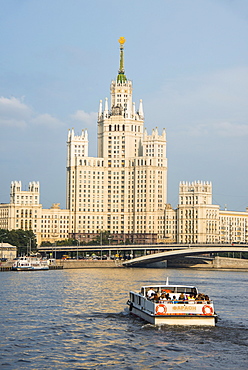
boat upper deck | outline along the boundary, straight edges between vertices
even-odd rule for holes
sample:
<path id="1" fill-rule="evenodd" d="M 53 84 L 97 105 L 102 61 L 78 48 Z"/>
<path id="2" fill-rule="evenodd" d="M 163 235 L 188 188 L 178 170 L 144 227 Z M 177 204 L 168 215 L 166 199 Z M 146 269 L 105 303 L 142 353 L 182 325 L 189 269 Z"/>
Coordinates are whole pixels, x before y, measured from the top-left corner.
<path id="1" fill-rule="evenodd" d="M 139 294 L 140 294 L 145 297 L 147 297 L 148 292 L 151 290 L 152 290 L 156 293 L 161 295 L 163 293 L 180 294 L 182 293 L 190 295 L 191 294 L 196 295 L 199 293 L 198 292 L 197 288 L 193 286 L 175 285 L 151 285 L 147 286 L 142 286 Z"/>

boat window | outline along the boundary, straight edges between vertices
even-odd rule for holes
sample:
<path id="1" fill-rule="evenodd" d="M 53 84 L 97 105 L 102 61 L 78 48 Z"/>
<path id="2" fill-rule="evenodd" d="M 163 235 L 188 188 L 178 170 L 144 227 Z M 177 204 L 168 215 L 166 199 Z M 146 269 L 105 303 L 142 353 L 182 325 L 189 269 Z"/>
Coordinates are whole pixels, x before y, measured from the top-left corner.
<path id="1" fill-rule="evenodd" d="M 192 294 L 197 294 L 197 292 L 196 288 L 184 287 L 177 287 L 177 293 L 184 293 L 189 294 L 194 293 Z"/>
<path id="2" fill-rule="evenodd" d="M 134 302 L 134 294 L 132 293 L 130 293 L 130 298 L 131 302 Z"/>
<path id="3" fill-rule="evenodd" d="M 187 288 L 186 291 L 187 294 L 194 293 L 192 294 L 197 294 L 197 292 L 195 288 Z"/>
<path id="4" fill-rule="evenodd" d="M 177 292 L 180 293 L 184 293 L 189 289 L 187 289 L 184 287 L 177 287 Z"/>

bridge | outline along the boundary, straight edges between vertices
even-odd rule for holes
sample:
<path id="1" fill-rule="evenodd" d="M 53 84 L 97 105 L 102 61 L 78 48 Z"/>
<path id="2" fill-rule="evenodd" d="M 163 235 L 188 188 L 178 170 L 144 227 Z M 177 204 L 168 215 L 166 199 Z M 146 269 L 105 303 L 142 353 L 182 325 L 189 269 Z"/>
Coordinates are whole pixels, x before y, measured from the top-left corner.
<path id="1" fill-rule="evenodd" d="M 248 245 L 240 245 L 236 244 L 232 245 L 224 245 L 226 246 L 220 245 L 199 245 L 194 246 L 188 246 L 188 249 L 184 246 L 180 249 L 175 249 L 168 251 L 155 253 L 131 259 L 132 260 L 124 261 L 123 264 L 125 266 L 140 266 L 146 264 L 158 262 L 165 260 L 171 259 L 177 257 L 181 257 L 193 255 L 206 254 L 212 253 L 231 252 L 248 252 Z"/>
<path id="2" fill-rule="evenodd" d="M 248 244 L 192 244 L 194 245 L 186 244 L 151 244 L 137 245 L 133 244 L 125 245 L 112 245 L 114 244 L 106 245 L 87 245 L 61 246 L 55 244 L 51 246 L 39 246 L 38 251 L 46 255 L 51 254 L 56 258 L 61 258 L 64 253 L 78 258 L 79 253 L 89 254 L 96 253 L 99 255 L 106 255 L 109 257 L 117 255 L 115 254 L 121 255 L 124 259 L 123 265 L 128 266 L 132 266 L 146 264 L 181 257 L 193 255 L 197 255 L 222 252 L 248 252 Z"/>
<path id="3" fill-rule="evenodd" d="M 87 245 L 83 244 L 73 245 L 59 245 L 55 244 L 47 246 L 39 246 L 38 249 L 39 252 L 51 252 L 56 250 L 58 252 L 73 252 L 77 251 L 86 252 L 96 252 L 101 250 L 104 251 L 131 251 L 129 250 L 136 251 L 146 251 L 144 250 L 153 251 L 177 249 L 188 248 L 188 245 L 184 244 L 119 244 L 99 245 L 101 244 L 95 245 Z"/>

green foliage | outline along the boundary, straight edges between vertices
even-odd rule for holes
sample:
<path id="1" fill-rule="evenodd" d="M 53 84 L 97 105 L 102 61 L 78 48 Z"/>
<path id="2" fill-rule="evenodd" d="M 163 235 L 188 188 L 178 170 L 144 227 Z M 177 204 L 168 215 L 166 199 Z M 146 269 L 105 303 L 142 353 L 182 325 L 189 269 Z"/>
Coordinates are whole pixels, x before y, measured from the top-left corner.
<path id="1" fill-rule="evenodd" d="M 74 239 L 65 239 L 63 240 L 59 240 L 53 243 L 52 243 L 49 241 L 43 241 L 41 244 L 41 246 L 51 246 L 56 244 L 58 246 L 70 246 L 77 245 L 77 241 Z"/>
<path id="2" fill-rule="evenodd" d="M 87 244 L 92 245 L 99 244 L 101 245 L 105 245 L 109 244 L 109 239 L 110 235 L 109 231 L 104 231 L 100 233 L 99 233 L 95 240 Z"/>
<path id="3" fill-rule="evenodd" d="M 36 239 L 36 237 L 32 230 L 27 230 L 25 231 L 21 229 L 16 230 L 12 230 L 0 229 L 0 242 L 8 243 L 12 245 L 17 247 L 17 254 L 19 255 L 23 254 L 30 253 L 30 247 L 31 247 L 31 252 L 36 252 L 37 248 Z M 30 241 L 31 242 L 31 246 L 30 245 Z"/>
<path id="4" fill-rule="evenodd" d="M 42 247 L 43 246 L 52 246 L 52 243 L 49 241 L 42 241 L 43 242 L 39 245 Z"/>
<path id="5" fill-rule="evenodd" d="M 64 239 L 66 240 L 61 240 L 56 242 L 56 245 L 61 246 L 70 246 L 77 245 L 77 241 L 73 239 Z"/>

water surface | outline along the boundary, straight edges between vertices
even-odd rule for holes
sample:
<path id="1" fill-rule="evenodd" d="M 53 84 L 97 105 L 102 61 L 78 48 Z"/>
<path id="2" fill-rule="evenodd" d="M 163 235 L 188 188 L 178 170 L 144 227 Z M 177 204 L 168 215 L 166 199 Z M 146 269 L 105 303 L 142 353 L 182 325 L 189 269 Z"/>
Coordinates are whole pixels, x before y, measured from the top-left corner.
<path id="1" fill-rule="evenodd" d="M 126 269 L 91 269 L 20 272 L 0 272 L 1 310 L 0 369 L 170 369 L 248 369 L 248 325 L 247 321 L 248 305 L 247 289 L 248 273 L 240 271 L 207 271 L 184 269 L 157 269 L 130 268 Z M 167 275 L 170 283 L 196 285 L 200 291 L 214 299 L 216 312 L 221 316 L 216 327 L 191 327 L 169 326 L 156 327 L 130 315 L 126 307 L 129 290 L 139 290 L 140 285 L 165 282 Z"/>

